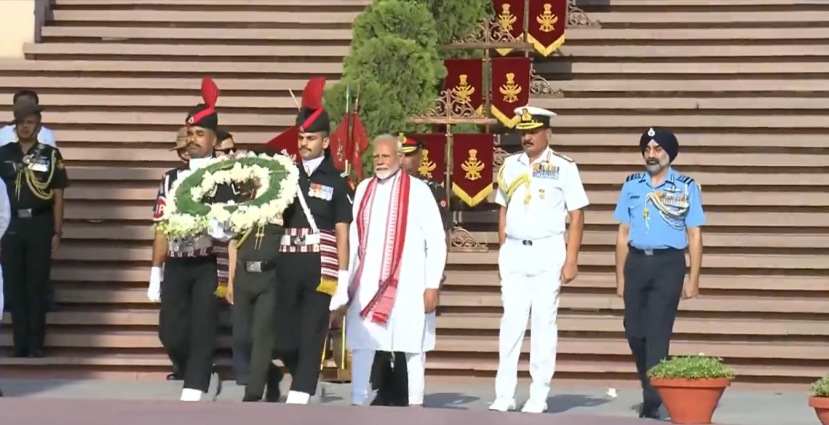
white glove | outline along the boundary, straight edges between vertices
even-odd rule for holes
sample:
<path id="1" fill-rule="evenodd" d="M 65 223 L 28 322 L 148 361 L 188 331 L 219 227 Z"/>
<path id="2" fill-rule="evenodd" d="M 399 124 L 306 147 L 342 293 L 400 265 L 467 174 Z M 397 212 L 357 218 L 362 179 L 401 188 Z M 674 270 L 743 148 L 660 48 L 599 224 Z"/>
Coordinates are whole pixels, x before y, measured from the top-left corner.
<path id="1" fill-rule="evenodd" d="M 152 267 L 150 277 L 149 284 L 147 292 L 147 296 L 150 302 L 160 302 L 161 296 L 161 284 L 163 277 L 163 267 Z"/>
<path id="2" fill-rule="evenodd" d="M 350 284 L 350 273 L 346 270 L 340 270 L 338 274 L 338 282 L 336 291 L 329 304 L 329 310 L 334 311 L 349 303 L 348 288 Z"/>
<path id="3" fill-rule="evenodd" d="M 209 221 L 208 234 L 212 237 L 223 242 L 227 241 L 234 237 L 235 235 L 228 227 L 225 223 L 221 222 L 218 219 L 212 218 Z"/>

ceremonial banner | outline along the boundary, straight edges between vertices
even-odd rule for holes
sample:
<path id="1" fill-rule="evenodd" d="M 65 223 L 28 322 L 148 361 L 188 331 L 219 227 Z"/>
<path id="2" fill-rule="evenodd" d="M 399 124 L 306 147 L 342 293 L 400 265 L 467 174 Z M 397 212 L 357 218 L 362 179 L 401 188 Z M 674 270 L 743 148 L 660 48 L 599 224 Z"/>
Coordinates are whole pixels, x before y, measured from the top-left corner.
<path id="1" fill-rule="evenodd" d="M 452 155 L 453 159 L 452 182 L 452 192 L 468 205 L 473 207 L 483 202 L 493 190 L 493 168 L 495 135 L 483 133 L 476 134 L 455 134 L 453 138 Z"/>
<path id="2" fill-rule="evenodd" d="M 495 20 L 497 24 L 492 30 L 495 34 L 492 35 L 493 39 L 498 40 L 502 40 L 505 36 L 500 36 L 496 33 L 507 34 L 518 40 L 522 38 L 524 31 L 525 0 L 493 0 L 493 9 L 495 12 Z M 505 56 L 513 50 L 512 48 L 495 49 L 500 55 Z"/>
<path id="3" fill-rule="evenodd" d="M 299 130 L 298 126 L 294 126 L 287 129 L 282 133 L 265 144 L 269 149 L 290 157 L 295 161 L 299 160 L 298 140 L 299 134 Z"/>
<path id="4" fill-rule="evenodd" d="M 444 80 L 444 90 L 451 90 L 458 100 L 469 102 L 475 111 L 480 114 L 483 109 L 483 59 L 445 59 L 445 65 L 447 70 L 447 74 Z"/>
<path id="5" fill-rule="evenodd" d="M 568 0 L 534 0 L 530 2 L 529 9 L 528 40 L 539 54 L 546 57 L 550 55 L 560 47 L 565 42 L 565 31 L 567 20 L 568 4 Z"/>
<path id="6" fill-rule="evenodd" d="M 446 158 L 446 134 L 442 133 L 421 133 L 419 134 L 410 134 L 409 137 L 424 144 L 421 161 L 418 170 L 419 174 L 425 178 L 440 184 L 445 184 Z"/>
<path id="7" fill-rule="evenodd" d="M 491 63 L 491 114 L 505 126 L 511 128 L 515 126 L 521 119 L 514 114 L 514 108 L 525 106 L 529 103 L 530 89 L 531 59 L 524 57 L 511 57 L 507 58 L 492 58 Z"/>

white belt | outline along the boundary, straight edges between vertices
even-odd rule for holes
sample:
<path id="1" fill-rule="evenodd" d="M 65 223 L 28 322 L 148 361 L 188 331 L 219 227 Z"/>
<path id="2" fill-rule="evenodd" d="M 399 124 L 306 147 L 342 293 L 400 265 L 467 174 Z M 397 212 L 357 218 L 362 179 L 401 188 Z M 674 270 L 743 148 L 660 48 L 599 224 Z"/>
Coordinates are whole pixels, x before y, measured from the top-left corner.
<path id="1" fill-rule="evenodd" d="M 281 239 L 281 246 L 299 246 L 316 245 L 320 244 L 321 239 L 319 233 L 304 234 L 306 235 L 297 236 L 283 235 Z"/>
<path id="2" fill-rule="evenodd" d="M 169 241 L 170 250 L 173 252 L 181 252 L 191 250 L 195 250 L 206 249 L 212 247 L 213 245 L 212 239 L 209 237 L 201 236 L 193 240 L 185 240 L 183 241 L 179 240 Z"/>

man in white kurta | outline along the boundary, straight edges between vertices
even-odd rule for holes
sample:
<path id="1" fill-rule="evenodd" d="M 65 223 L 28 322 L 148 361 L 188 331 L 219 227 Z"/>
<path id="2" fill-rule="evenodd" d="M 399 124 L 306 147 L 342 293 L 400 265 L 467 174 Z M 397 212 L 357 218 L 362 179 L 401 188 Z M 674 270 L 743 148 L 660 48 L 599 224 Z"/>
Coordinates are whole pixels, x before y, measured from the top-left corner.
<path id="1" fill-rule="evenodd" d="M 4 182 L 0 179 L 0 240 L 3 237 L 10 223 L 11 214 L 9 198 L 7 191 L 7 187 Z M 2 318 L 4 309 L 4 289 L 2 271 L 2 267 L 0 267 L 0 318 Z M 2 391 L 0 391 L 0 397 L 2 397 Z"/>
<path id="2" fill-rule="evenodd" d="M 350 299 L 346 320 L 347 345 L 352 352 L 352 405 L 366 405 L 371 390 L 370 377 L 375 351 L 404 352 L 407 360 L 408 376 L 409 404 L 415 406 L 422 405 L 425 385 L 425 353 L 433 349 L 435 344 L 435 321 L 434 310 L 447 254 L 444 230 L 438 206 L 430 188 L 422 181 L 401 170 L 402 147 L 396 137 L 380 136 L 374 143 L 375 177 L 361 182 L 356 189 L 354 204 L 354 218 L 350 230 L 351 271 L 353 278 L 349 289 Z"/>

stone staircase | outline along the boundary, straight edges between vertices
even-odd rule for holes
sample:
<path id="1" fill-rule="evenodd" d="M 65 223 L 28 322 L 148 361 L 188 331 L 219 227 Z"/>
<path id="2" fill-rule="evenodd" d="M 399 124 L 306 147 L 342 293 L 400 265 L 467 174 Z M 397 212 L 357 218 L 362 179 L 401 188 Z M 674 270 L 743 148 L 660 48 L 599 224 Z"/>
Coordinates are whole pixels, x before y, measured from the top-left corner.
<path id="1" fill-rule="evenodd" d="M 824 223 L 829 204 L 829 142 L 825 141 L 829 103 L 829 4 L 819 1 L 755 0 L 579 0 L 579 4 L 600 27 L 572 28 L 560 55 L 536 62 L 536 71 L 565 94 L 563 98 L 535 99 L 533 103 L 557 111 L 555 147 L 578 161 L 591 201 L 578 280 L 562 291 L 557 377 L 600 380 L 633 379 L 633 365 L 622 335 L 622 301 L 614 296 L 613 249 L 615 227 L 611 214 L 623 177 L 642 168 L 637 148 L 638 135 L 649 126 L 664 125 L 676 130 L 683 148 L 675 166 L 701 182 L 709 221 L 701 298 L 682 303 L 672 352 L 720 355 L 737 368 L 743 382 L 801 383 L 829 371 L 829 227 Z M 0 374 L 6 375 L 149 376 L 168 372 L 168 362 L 156 338 L 157 308 L 144 297 L 150 258 L 150 207 L 161 171 L 176 164 L 177 158 L 167 150 L 189 107 L 198 101 L 199 79 L 206 74 L 214 77 L 222 91 L 219 103 L 221 120 L 243 145 L 262 143 L 293 122 L 295 107 L 287 89 L 298 94 L 311 74 L 337 80 L 350 38 L 350 24 L 368 0 L 55 0 L 53 19 L 43 30 L 43 43 L 25 47 L 29 61 L 0 60 L 0 97 L 7 99 L 19 88 L 37 89 L 46 108 L 45 123 L 55 129 L 75 185 L 69 190 L 64 242 L 53 271 L 60 311 L 50 314 L 49 357 L 36 360 L 3 359 Z M 491 376 L 496 368 L 500 302 L 496 269 L 497 247 L 487 253 L 450 253 L 437 350 L 429 359 L 429 372 L 446 376 Z M 495 211 L 485 207 L 463 214 L 465 224 L 480 242 L 495 243 Z M 10 346 L 10 328 L 4 325 L 0 344 Z"/>

